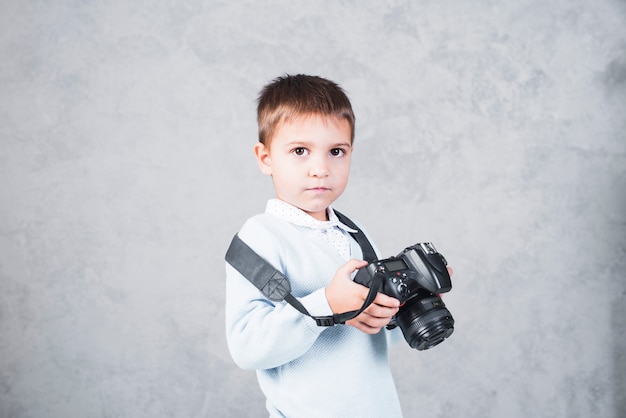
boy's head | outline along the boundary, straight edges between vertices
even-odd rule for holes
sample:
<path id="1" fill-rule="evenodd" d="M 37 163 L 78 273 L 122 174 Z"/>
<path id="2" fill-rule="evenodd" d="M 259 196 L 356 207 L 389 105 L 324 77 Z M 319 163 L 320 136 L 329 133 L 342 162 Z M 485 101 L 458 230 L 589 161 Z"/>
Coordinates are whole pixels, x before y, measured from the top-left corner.
<path id="1" fill-rule="evenodd" d="M 297 75 L 278 78 L 264 88 L 261 93 L 258 107 L 259 139 L 254 150 L 261 172 L 272 177 L 277 198 L 299 208 L 320 221 L 327 220 L 327 207 L 342 194 L 348 181 L 354 134 L 354 115 L 348 98 L 338 85 L 320 77 Z"/>
<path id="2" fill-rule="evenodd" d="M 272 138 L 277 129 L 281 124 L 300 117 L 317 116 L 334 118 L 346 120 L 349 124 L 351 132 L 351 142 L 354 138 L 355 118 L 349 99 L 342 88 L 332 81 L 316 76 L 299 74 L 297 75 L 287 75 L 277 78 L 263 88 L 258 99 L 257 118 L 259 134 L 259 142 L 270 148 Z"/>

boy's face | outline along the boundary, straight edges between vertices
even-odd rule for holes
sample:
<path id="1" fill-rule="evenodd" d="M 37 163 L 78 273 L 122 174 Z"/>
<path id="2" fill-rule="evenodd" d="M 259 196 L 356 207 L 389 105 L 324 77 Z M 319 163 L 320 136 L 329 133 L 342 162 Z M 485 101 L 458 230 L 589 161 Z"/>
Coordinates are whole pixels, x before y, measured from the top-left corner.
<path id="1" fill-rule="evenodd" d="M 268 147 L 260 143 L 255 144 L 255 152 L 261 171 L 272 178 L 277 198 L 299 208 L 319 220 L 327 220 L 326 208 L 341 195 L 348 181 L 352 149 L 351 140 L 351 129 L 347 120 L 313 115 L 295 119 L 279 126 L 275 132 Z"/>

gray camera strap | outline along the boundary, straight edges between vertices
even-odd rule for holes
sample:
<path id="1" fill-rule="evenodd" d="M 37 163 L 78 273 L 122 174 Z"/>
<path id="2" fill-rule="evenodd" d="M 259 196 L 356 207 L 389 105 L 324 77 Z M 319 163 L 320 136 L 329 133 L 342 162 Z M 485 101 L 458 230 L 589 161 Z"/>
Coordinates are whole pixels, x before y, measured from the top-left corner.
<path id="1" fill-rule="evenodd" d="M 275 268 L 267 261 L 260 256 L 235 234 L 224 259 L 260 290 L 262 294 L 270 300 L 276 302 L 284 300 L 302 313 L 313 318 L 319 326 L 332 326 L 343 323 L 357 316 L 371 304 L 382 287 L 382 277 L 375 275 L 371 283 L 367 297 L 360 309 L 330 316 L 313 316 L 306 309 L 291 293 L 291 287 L 288 278 Z M 338 220 L 358 232 L 351 234 L 362 249 L 364 261 L 372 262 L 377 259 L 376 254 L 371 244 L 363 232 L 348 218 L 335 210 Z"/>

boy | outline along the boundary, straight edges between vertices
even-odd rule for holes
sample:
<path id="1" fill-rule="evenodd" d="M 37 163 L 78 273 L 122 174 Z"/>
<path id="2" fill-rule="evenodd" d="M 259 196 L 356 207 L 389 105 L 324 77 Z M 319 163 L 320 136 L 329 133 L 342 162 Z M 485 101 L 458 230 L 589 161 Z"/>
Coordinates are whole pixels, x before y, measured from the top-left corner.
<path id="1" fill-rule="evenodd" d="M 262 89 L 258 102 L 259 142 L 253 147 L 261 173 L 271 176 L 277 198 L 267 202 L 266 212 L 249 219 L 240 230 L 239 238 L 290 279 L 292 293 L 313 316 L 324 316 L 360 309 L 370 289 L 352 281 L 351 275 L 366 264 L 361 249 L 350 233 L 355 231 L 339 221 L 331 205 L 345 189 L 349 175 L 355 120 L 349 99 L 337 84 L 319 77 L 303 75 L 286 76 L 276 79 Z M 259 384 L 267 399 L 266 405 L 271 417 L 401 417 L 400 406 L 388 363 L 388 340 L 402 338 L 398 330 L 389 331 L 384 328 L 399 309 L 399 301 L 379 292 L 372 304 L 358 316 L 342 325 L 323 327 L 285 302 L 273 302 L 263 296 L 257 288 L 227 263 L 226 328 L 228 345 L 234 361 L 242 368 L 256 370 Z"/>

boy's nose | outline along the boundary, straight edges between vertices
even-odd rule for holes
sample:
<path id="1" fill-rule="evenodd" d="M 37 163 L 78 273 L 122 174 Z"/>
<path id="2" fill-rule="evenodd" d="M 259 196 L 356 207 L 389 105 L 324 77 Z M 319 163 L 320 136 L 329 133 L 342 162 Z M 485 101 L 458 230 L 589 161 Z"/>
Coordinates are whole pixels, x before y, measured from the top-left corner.
<path id="1" fill-rule="evenodd" d="M 309 175 L 315 177 L 327 177 L 329 173 L 327 162 L 324 160 L 320 159 L 318 160 L 312 161 L 312 163 L 309 170 Z"/>

